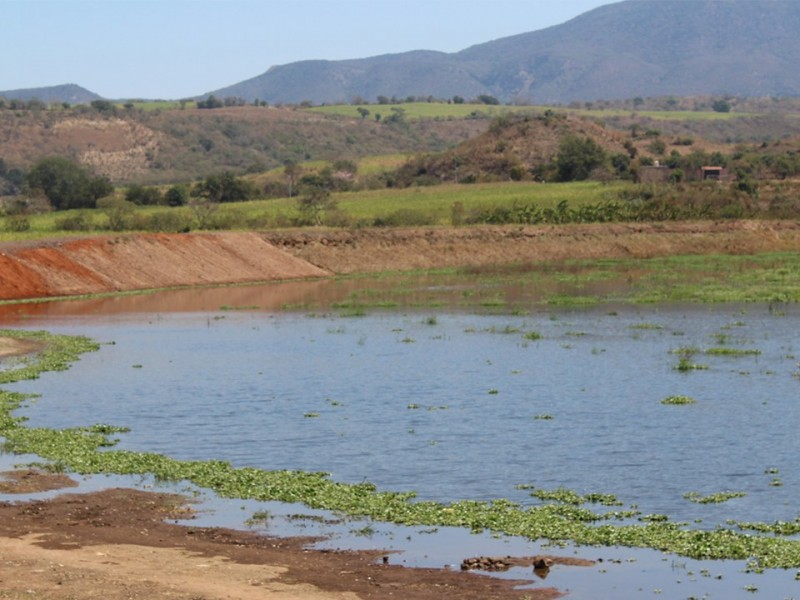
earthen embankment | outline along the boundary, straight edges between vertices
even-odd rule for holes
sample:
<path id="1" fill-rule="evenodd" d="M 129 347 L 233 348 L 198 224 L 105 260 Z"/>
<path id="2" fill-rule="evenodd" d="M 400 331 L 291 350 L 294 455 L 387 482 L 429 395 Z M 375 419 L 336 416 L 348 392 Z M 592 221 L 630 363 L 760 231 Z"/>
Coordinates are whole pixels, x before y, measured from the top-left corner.
<path id="1" fill-rule="evenodd" d="M 0 300 L 12 300 L 93 294 L 161 288 L 317 277 L 331 274 L 276 247 L 257 234 L 241 232 L 220 233 L 170 234 L 151 234 L 75 239 L 0 245 Z"/>
<path id="2" fill-rule="evenodd" d="M 742 254 L 800 251 L 800 221 L 706 221 L 694 222 L 557 225 L 542 226 L 333 230 L 312 229 L 262 232 L 233 232 L 108 236 L 66 240 L 0 244 L 0 300 L 11 300 L 106 293 L 110 292 L 321 277 L 330 275 L 470 266 L 478 267 L 518 263 L 554 262 L 608 258 L 647 258 L 675 255 Z"/>

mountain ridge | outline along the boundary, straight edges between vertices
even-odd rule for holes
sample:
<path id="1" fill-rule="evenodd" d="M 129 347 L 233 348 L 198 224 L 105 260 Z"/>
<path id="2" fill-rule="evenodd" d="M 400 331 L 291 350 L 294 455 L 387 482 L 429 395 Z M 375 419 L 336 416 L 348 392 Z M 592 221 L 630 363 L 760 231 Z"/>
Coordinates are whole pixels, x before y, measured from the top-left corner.
<path id="1" fill-rule="evenodd" d="M 45 103 L 62 102 L 68 102 L 72 104 L 81 104 L 101 99 L 101 96 L 74 83 L 32 88 L 24 88 L 4 91 L 0 91 L 0 97 L 9 100 L 19 100 L 23 101 L 38 100 Z"/>
<path id="2" fill-rule="evenodd" d="M 305 61 L 276 66 L 246 81 L 208 92 L 216 96 L 239 96 L 248 101 L 337 103 L 359 98 L 426 96 L 438 97 L 492 95 L 505 102 L 561 103 L 642 96 L 721 94 L 745 96 L 800 95 L 800 76 L 791 68 L 800 58 L 800 46 L 796 34 L 800 29 L 800 3 L 785 0 L 627 0 L 598 7 L 560 25 L 474 45 L 455 53 L 418 50 L 403 53 L 337 61 Z"/>
<path id="3" fill-rule="evenodd" d="M 342 60 L 315 59 L 271 66 L 266 72 L 243 81 L 196 96 L 238 97 L 248 101 L 294 104 L 309 101 L 313 103 L 348 103 L 361 99 L 423 97 L 440 98 L 493 96 L 504 102 L 551 104 L 644 97 L 714 95 L 748 97 L 771 96 L 800 96 L 800 72 L 793 68 L 800 60 L 800 3 L 793 0 L 625 0 L 595 8 L 559 25 L 476 44 L 455 53 L 421 50 Z M 0 91 L 0 98 L 27 100 L 37 98 L 45 102 L 87 103 L 102 97 L 72 83 L 60 86 Z"/>

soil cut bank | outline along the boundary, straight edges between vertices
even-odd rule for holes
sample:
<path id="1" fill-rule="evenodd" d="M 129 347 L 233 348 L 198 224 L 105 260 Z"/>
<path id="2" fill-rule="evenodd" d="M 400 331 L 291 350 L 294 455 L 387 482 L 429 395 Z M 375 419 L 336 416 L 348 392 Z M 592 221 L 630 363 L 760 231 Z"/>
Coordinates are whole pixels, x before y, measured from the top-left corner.
<path id="1" fill-rule="evenodd" d="M 674 255 L 745 254 L 800 250 L 800 223 L 791 221 L 703 221 L 697 222 L 635 223 L 529 226 L 490 226 L 434 229 L 379 229 L 332 232 L 309 230 L 263 234 L 271 243 L 319 267 L 338 274 L 452 267 L 500 265 L 517 263 L 616 258 L 649 258 Z"/>
<path id="2" fill-rule="evenodd" d="M 0 300 L 12 300 L 107 293 L 149 289 L 328 276 L 329 272 L 314 266 L 275 247 L 258 234 L 241 232 L 173 234 L 149 234 L 6 244 L 0 245 Z"/>
<path id="3" fill-rule="evenodd" d="M 800 250 L 800 223 L 792 221 L 726 221 L 722 222 L 690 222 L 539 226 L 338 230 L 301 230 L 258 233 L 236 232 L 110 236 L 66 240 L 0 244 L 0 300 L 15 300 L 175 287 L 323 277 L 337 274 L 566 260 L 632 257 L 645 258 L 674 255 L 735 254 Z"/>

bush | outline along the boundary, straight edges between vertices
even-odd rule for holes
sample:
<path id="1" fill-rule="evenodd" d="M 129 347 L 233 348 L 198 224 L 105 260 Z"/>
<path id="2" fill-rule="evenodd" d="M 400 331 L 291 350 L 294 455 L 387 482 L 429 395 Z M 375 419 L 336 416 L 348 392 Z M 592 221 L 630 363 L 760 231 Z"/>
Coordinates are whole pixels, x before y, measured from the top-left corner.
<path id="1" fill-rule="evenodd" d="M 564 138 L 559 147 L 559 152 L 556 158 L 557 177 L 561 181 L 575 181 L 586 180 L 595 169 L 603 166 L 606 161 L 606 154 L 604 149 L 592 139 L 587 137 L 582 139 L 573 135 Z"/>
<path id="2" fill-rule="evenodd" d="M 15 214 L 5 217 L 5 227 L 8 232 L 22 232 L 30 230 L 30 221 L 27 215 L 23 214 Z"/>
<path id="3" fill-rule="evenodd" d="M 55 226 L 56 230 L 67 231 L 88 231 L 92 229 L 93 225 L 91 218 L 87 215 L 82 213 L 66 216 L 60 218 L 55 221 Z"/>
<path id="4" fill-rule="evenodd" d="M 182 185 L 176 185 L 169 188 L 165 194 L 164 199 L 169 206 L 174 207 L 183 206 L 188 203 L 189 196 L 189 192 L 186 186 Z"/>
<path id="5" fill-rule="evenodd" d="M 186 216 L 170 211 L 162 211 L 150 215 L 146 223 L 146 229 L 150 231 L 168 233 L 187 232 L 191 230 L 191 220 Z"/>
<path id="6" fill-rule="evenodd" d="M 162 203 L 163 199 L 162 193 L 158 188 L 142 186 L 137 184 L 134 184 L 129 187 L 125 194 L 125 200 L 136 205 L 157 205 Z"/>
<path id="7" fill-rule="evenodd" d="M 433 215 L 419 210 L 409 209 L 399 209 L 384 217 L 375 218 L 374 225 L 380 227 L 424 226 L 436 224 L 437 220 Z"/>

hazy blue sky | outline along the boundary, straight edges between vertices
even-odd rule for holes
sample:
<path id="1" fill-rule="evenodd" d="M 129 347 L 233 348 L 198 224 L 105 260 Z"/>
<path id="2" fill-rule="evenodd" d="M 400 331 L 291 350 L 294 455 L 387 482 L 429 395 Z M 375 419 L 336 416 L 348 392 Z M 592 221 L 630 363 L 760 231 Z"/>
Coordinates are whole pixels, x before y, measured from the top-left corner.
<path id="1" fill-rule="evenodd" d="M 271 66 L 302 60 L 356 58 L 421 49 L 453 52 L 486 41 L 556 25 L 613 0 L 0 0 L 3 30 L 0 40 L 0 90 L 76 83 L 107 98 L 157 98 L 174 99 L 202 94 L 261 74 Z"/>

